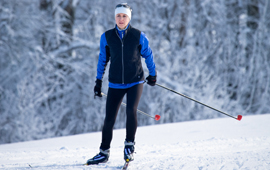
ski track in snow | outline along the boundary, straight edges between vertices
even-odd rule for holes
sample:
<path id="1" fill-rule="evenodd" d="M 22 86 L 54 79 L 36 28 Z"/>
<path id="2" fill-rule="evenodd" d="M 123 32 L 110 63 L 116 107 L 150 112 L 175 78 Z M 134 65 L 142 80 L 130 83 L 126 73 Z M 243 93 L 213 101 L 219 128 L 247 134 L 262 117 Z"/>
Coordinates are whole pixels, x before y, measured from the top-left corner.
<path id="1" fill-rule="evenodd" d="M 132 161 L 128 169 L 133 170 L 166 170 L 170 169 L 197 170 L 236 170 L 240 169 L 247 170 L 270 170 L 270 114 L 265 115 L 244 116 L 241 122 L 228 118 L 195 121 L 139 127 L 137 132 L 135 150 L 135 161 Z M 101 138 L 101 133 L 99 132 L 56 138 L 10 144 L 0 145 L 0 169 L 22 170 L 23 169 L 57 169 L 116 170 L 120 169 L 124 164 L 123 155 L 123 151 L 125 132 L 124 128 L 119 130 L 114 130 L 114 135 L 111 147 L 111 155 L 109 160 L 106 164 L 102 164 L 90 166 L 83 166 L 86 160 L 97 154 Z"/>

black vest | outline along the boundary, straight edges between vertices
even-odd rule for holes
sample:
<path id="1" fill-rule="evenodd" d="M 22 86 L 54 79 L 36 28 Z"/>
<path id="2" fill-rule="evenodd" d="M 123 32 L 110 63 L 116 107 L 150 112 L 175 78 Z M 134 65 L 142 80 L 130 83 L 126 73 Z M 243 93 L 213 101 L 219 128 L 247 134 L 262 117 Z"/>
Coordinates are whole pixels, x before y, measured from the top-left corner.
<path id="1" fill-rule="evenodd" d="M 140 49 L 141 51 L 140 38 L 141 32 L 134 28 L 129 25 L 122 40 L 119 36 L 116 28 L 109 30 L 105 32 L 105 36 L 107 41 L 106 51 L 107 57 L 110 57 L 109 81 L 109 82 L 113 83 L 124 84 L 136 82 L 144 80 L 144 74 L 141 62 L 141 56 Z"/>

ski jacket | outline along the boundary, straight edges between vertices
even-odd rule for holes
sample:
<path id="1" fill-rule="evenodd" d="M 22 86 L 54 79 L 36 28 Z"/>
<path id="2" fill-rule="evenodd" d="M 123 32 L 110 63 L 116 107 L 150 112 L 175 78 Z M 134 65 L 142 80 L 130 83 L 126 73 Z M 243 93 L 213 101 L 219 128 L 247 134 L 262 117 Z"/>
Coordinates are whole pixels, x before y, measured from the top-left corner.
<path id="1" fill-rule="evenodd" d="M 130 84 L 138 84 L 138 82 L 143 82 L 144 78 L 143 68 L 141 62 L 141 56 L 144 58 L 149 71 L 149 75 L 155 76 L 155 65 L 153 59 L 152 51 L 149 46 L 149 42 L 144 33 L 139 30 L 134 28 L 130 25 L 128 25 L 127 29 L 121 32 L 117 29 L 117 25 L 115 28 L 109 30 L 102 34 L 100 42 L 100 51 L 98 64 L 97 71 L 97 77 L 95 78 L 102 80 L 108 62 L 110 61 L 109 78 L 109 86 L 121 85 Z"/>

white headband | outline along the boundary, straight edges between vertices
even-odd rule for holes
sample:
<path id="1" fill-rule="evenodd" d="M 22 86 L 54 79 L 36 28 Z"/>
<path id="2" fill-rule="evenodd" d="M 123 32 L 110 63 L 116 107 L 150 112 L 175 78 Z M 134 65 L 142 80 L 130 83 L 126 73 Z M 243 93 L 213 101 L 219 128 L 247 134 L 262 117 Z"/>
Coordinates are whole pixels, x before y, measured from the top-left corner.
<path id="1" fill-rule="evenodd" d="M 120 13 L 124 13 L 124 14 L 128 15 L 128 16 L 130 19 L 131 21 L 131 10 L 128 8 L 121 6 L 122 7 L 117 7 L 115 10 L 115 16 Z"/>

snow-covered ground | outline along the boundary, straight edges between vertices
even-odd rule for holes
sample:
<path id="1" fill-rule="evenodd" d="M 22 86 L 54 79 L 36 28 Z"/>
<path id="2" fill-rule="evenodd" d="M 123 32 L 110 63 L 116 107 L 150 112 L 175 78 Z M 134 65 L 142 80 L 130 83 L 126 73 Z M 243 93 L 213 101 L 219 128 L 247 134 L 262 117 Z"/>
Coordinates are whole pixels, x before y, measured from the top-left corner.
<path id="1" fill-rule="evenodd" d="M 226 118 L 207 120 L 176 123 L 143 127 L 139 127 L 137 131 L 135 150 L 136 150 L 135 161 L 131 164 L 129 168 L 135 170 L 169 170 L 173 169 L 198 170 L 210 169 L 211 170 L 231 170 L 235 169 L 256 170 L 270 170 L 270 114 L 264 114 L 266 115 L 244 116 L 240 122 L 230 118 Z M 101 132 L 64 137 L 10 144 L 0 145 L 0 169 L 79 169 L 100 170 L 105 169 L 111 170 L 120 169 L 124 163 L 123 156 L 123 149 L 125 134 L 125 129 L 114 130 L 114 135 L 111 147 L 111 156 L 108 163 L 91 166 L 82 166 L 86 161 L 97 153 L 101 138 Z"/>

